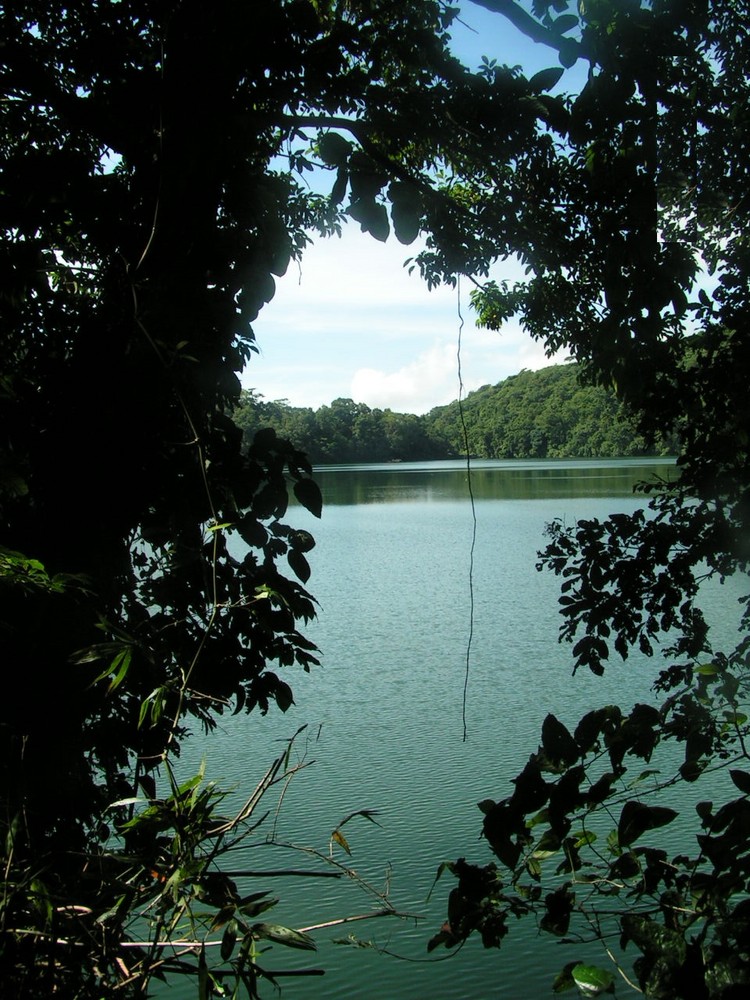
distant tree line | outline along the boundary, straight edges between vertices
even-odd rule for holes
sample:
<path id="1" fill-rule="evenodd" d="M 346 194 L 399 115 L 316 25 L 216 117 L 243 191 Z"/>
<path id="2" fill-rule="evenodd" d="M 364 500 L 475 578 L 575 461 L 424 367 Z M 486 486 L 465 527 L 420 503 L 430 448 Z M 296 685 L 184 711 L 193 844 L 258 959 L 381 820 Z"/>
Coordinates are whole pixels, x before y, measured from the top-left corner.
<path id="1" fill-rule="evenodd" d="M 494 385 L 487 385 L 469 394 L 460 408 L 457 400 L 421 416 L 373 408 L 343 397 L 317 409 L 291 406 L 286 400 L 266 401 L 253 390 L 245 391 L 233 416 L 249 444 L 258 429 L 271 426 L 317 463 L 328 463 L 427 460 L 456 457 L 468 450 L 473 457 L 504 458 L 610 457 L 674 453 L 678 442 L 660 437 L 650 446 L 634 427 L 613 393 L 599 386 L 581 384 L 577 364 L 552 366 L 536 372 L 525 370 Z"/>

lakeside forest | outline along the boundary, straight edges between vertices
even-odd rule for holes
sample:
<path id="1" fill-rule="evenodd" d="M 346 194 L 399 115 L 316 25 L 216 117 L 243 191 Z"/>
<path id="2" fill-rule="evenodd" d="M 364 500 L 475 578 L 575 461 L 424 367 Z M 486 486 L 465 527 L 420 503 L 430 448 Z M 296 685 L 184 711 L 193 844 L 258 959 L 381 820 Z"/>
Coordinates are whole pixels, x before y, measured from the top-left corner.
<path id="1" fill-rule="evenodd" d="M 617 693 L 597 704 L 577 694 L 571 715 L 549 702 L 540 728 L 512 750 L 514 779 L 482 793 L 473 834 L 454 860 L 437 859 L 445 918 L 424 929 L 425 956 L 466 949 L 491 964 L 497 948 L 513 949 L 519 922 L 560 956 L 554 992 L 695 1000 L 745 1000 L 750 989 L 750 284 L 750 4 L 744 0 L 273 0 L 7 0 L 3 5 L 0 220 L 0 653 L 6 681 L 0 703 L 0 980 L 3 997 L 146 1000 L 165 979 L 200 997 L 272 997 L 285 976 L 317 976 L 316 928 L 276 904 L 289 879 L 340 877 L 355 889 L 364 866 L 347 854 L 351 814 L 280 883 L 271 800 L 296 770 L 291 743 L 260 750 L 259 715 L 285 713 L 322 660 L 308 628 L 319 607 L 309 553 L 324 506 L 311 461 L 290 439 L 269 433 L 247 438 L 233 420 L 247 363 L 259 349 L 253 324 L 310 245 L 355 225 L 375 241 L 394 240 L 428 289 L 470 280 L 478 324 L 494 331 L 514 323 L 547 353 L 573 358 L 586 384 L 613 393 L 642 441 L 676 443 L 680 476 L 649 482 L 633 512 L 552 523 L 536 565 L 555 581 L 565 673 L 607 674 Z M 582 448 L 556 421 L 580 404 L 580 429 L 596 407 L 576 390 L 554 413 L 529 373 L 468 398 L 472 452 Z M 230 714 L 254 749 L 239 810 L 184 749 L 206 746 Z M 702 595 L 729 578 L 740 588 L 736 627 L 726 637 L 710 630 Z M 382 448 L 376 426 L 394 422 L 389 454 L 398 458 L 421 421 L 359 412 L 361 440 Z M 486 54 L 464 59 L 453 35 L 481 16 Z M 386 941 L 401 923 L 388 884 L 373 900 Z M 319 438 L 328 458 L 341 455 L 347 400 Z M 519 684 L 526 680 L 521 624 L 502 639 Z M 425 431 L 456 448 L 456 410 L 446 407 Z M 628 697 L 634 651 L 651 680 L 649 703 Z M 487 707 L 499 742 L 510 707 L 503 686 Z M 285 522 L 292 496 L 301 506 L 312 531 Z M 510 260 L 519 280 L 492 281 L 498 262 Z M 539 414 L 520 431 L 512 414 L 531 410 L 537 390 Z M 353 588 L 342 565 L 332 567 L 339 596 Z M 440 801 L 440 767 L 420 777 Z M 696 807 L 665 806 L 664 789 Z M 245 867 L 247 845 L 258 846 L 258 866 Z M 360 911 L 359 895 L 339 923 Z"/>
<path id="2" fill-rule="evenodd" d="M 434 460 L 453 458 L 467 453 L 476 458 L 577 458 L 675 454 L 678 444 L 674 435 L 659 435 L 649 444 L 614 393 L 601 386 L 581 384 L 578 364 L 554 365 L 537 371 L 525 370 L 494 385 L 486 385 L 468 394 L 465 400 L 434 408 L 424 415 L 394 412 L 339 398 L 317 409 L 292 406 L 285 400 L 267 401 L 251 390 L 244 390 L 232 418 L 242 430 L 246 444 L 250 445 L 257 430 L 269 426 L 306 454 L 314 464 Z"/>

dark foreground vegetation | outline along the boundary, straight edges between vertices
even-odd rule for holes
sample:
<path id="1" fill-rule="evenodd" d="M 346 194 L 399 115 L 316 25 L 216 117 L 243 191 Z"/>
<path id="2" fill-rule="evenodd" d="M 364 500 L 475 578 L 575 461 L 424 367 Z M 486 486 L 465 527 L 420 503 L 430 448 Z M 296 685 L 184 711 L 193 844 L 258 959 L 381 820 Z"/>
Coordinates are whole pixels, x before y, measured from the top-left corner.
<path id="1" fill-rule="evenodd" d="M 495 385 L 488 385 L 470 393 L 465 400 L 435 408 L 423 416 L 378 409 L 342 397 L 317 409 L 293 406 L 284 401 L 265 401 L 251 391 L 244 391 L 233 417 L 249 444 L 259 428 L 270 427 L 305 453 L 315 463 L 413 461 L 453 458 L 467 454 L 482 458 L 533 458 L 610 457 L 676 453 L 677 441 L 659 435 L 649 445 L 614 393 L 599 385 L 581 385 L 579 365 L 554 366 L 535 372 L 526 370 Z"/>
<path id="2" fill-rule="evenodd" d="M 222 714 L 286 710 L 297 671 L 316 668 L 316 650 L 301 631 L 316 609 L 307 586 L 312 535 L 283 523 L 290 491 L 317 517 L 322 507 L 306 455 L 270 430 L 256 434 L 249 448 L 229 416 L 240 400 L 239 374 L 255 352 L 252 323 L 310 239 L 356 223 L 376 240 L 425 241 L 413 262 L 429 285 L 471 277 L 478 320 L 496 330 L 512 317 L 551 354 L 565 349 L 591 383 L 614 391 L 647 445 L 678 435 L 680 477 L 651 485 L 637 514 L 552 527 L 540 564 L 560 576 L 562 631 L 577 669 L 627 671 L 631 649 L 653 658 L 657 706 L 604 705 L 565 723 L 549 712 L 539 740 L 519 750 L 518 779 L 482 802 L 484 844 L 442 869 L 452 877 L 446 920 L 429 945 L 452 948 L 476 933 L 488 948 L 502 946 L 519 918 L 574 946 L 555 987 L 596 993 L 636 989 L 655 999 L 738 1000 L 750 987 L 750 682 L 750 611 L 744 598 L 736 641 L 717 649 L 700 608 L 700 580 L 747 574 L 750 563 L 750 372 L 749 26 L 746 0 L 472 0 L 498 14 L 486 57 L 476 71 L 451 55 L 449 31 L 458 11 L 439 0 L 122 0 L 11 0 L 3 5 L 0 208 L 0 655 L 5 681 L 0 706 L 0 978 L 4 997 L 142 998 L 163 974 L 194 976 L 197 995 L 256 996 L 284 973 L 280 948 L 314 949 L 311 935 L 273 922 L 270 878 L 236 868 L 234 850 L 262 818 L 264 796 L 292 765 L 285 752 L 251 777 L 244 809 L 227 815 L 219 788 L 179 771 L 179 749 L 196 730 L 210 732 Z M 703 788 L 679 854 L 660 846 L 675 812 L 659 804 L 659 782 Z M 539 73 L 516 66 L 515 31 L 526 33 L 550 59 Z M 514 256 L 527 271 L 524 282 L 500 284 L 487 280 L 493 262 Z M 501 431 L 476 415 L 477 448 L 504 448 Z"/>

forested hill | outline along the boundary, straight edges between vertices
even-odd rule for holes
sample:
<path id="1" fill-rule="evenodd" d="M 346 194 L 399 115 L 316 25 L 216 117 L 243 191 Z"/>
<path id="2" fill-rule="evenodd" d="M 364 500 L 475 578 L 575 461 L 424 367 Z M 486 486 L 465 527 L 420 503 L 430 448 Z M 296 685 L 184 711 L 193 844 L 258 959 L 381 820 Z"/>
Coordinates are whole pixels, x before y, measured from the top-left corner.
<path id="1" fill-rule="evenodd" d="M 579 385 L 577 364 L 553 366 L 534 372 L 526 370 L 493 386 L 489 384 L 469 394 L 462 404 L 470 452 L 473 457 L 510 458 L 616 457 L 653 453 L 666 454 L 674 452 L 674 442 L 660 441 L 650 450 L 643 439 L 636 434 L 613 395 L 600 387 Z M 316 410 L 291 406 L 285 401 L 267 402 L 251 391 L 246 391 L 234 416 L 249 442 L 258 429 L 269 426 L 309 455 L 314 463 L 427 460 L 454 457 L 464 453 L 464 435 L 458 401 L 439 407 L 422 416 L 377 409 L 342 397 Z"/>

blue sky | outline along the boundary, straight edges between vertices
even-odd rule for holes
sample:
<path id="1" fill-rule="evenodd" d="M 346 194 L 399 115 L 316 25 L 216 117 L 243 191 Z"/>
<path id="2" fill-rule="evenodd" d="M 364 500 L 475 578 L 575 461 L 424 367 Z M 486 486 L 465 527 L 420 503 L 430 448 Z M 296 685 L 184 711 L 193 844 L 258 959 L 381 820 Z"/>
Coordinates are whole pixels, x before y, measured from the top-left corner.
<path id="1" fill-rule="evenodd" d="M 406 248 L 391 237 L 382 245 L 350 222 L 341 238 L 323 239 L 306 250 L 299 268 L 293 264 L 283 278 L 277 280 L 277 293 L 253 325 L 261 354 L 254 356 L 242 377 L 243 386 L 255 389 L 267 399 L 287 399 L 292 405 L 316 408 L 341 396 L 372 406 L 419 414 L 458 398 L 457 343 L 459 327 L 457 291 L 446 287 L 429 291 L 416 272 L 409 276 L 403 262 L 419 251 L 418 243 Z M 465 321 L 462 336 L 461 367 L 465 392 L 498 381 L 525 368 L 535 369 L 550 363 L 541 348 L 511 323 L 500 333 L 476 329 L 469 303 L 469 286 L 466 282 L 461 293 L 461 310 Z M 511 65 L 521 63 L 528 74 L 557 64 L 555 53 L 526 39 L 500 17 L 470 2 L 460 4 L 462 22 L 452 29 L 455 53 L 471 68 L 477 68 L 483 55 Z M 511 262 L 494 276 L 513 279 L 519 275 Z"/>

